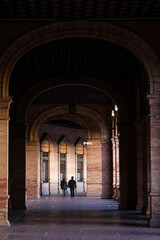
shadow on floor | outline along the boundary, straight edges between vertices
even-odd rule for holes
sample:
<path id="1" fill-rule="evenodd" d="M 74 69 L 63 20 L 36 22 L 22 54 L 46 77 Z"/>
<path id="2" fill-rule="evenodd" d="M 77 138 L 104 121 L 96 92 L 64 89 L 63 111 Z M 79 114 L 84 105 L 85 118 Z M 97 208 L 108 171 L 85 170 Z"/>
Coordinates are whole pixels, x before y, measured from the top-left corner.
<path id="1" fill-rule="evenodd" d="M 48 196 L 37 199 L 31 199 L 27 201 L 27 211 L 9 210 L 9 220 L 11 224 L 28 224 L 26 225 L 47 224 L 65 225 L 90 224 L 101 225 L 105 224 L 110 225 L 143 226 L 148 226 L 148 216 L 144 215 L 137 211 L 119 211 L 118 208 L 119 203 L 117 201 L 110 199 L 106 199 L 86 197 L 77 197 L 73 198 L 67 197 L 64 199 L 58 196 Z"/>

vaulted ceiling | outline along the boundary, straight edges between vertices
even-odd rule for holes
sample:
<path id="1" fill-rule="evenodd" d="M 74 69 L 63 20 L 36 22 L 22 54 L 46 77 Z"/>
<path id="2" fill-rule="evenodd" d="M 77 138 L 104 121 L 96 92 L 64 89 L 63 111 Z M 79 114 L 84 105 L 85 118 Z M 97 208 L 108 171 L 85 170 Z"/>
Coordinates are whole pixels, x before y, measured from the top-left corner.
<path id="1" fill-rule="evenodd" d="M 119 89 L 126 99 L 132 91 L 134 83 L 133 79 L 136 79 L 142 68 L 139 62 L 135 56 L 124 48 L 113 43 L 98 39 L 79 37 L 59 39 L 44 44 L 32 49 L 21 58 L 16 64 L 11 76 L 9 90 L 14 102 L 13 106 L 17 106 L 22 97 L 27 91 L 40 82 L 44 83 L 44 91 L 34 97 L 32 104 L 70 104 L 73 100 L 75 104 L 112 104 L 112 99 L 107 95 L 98 89 L 83 85 L 78 85 L 76 81 L 76 76 L 93 78 L 98 79 L 105 84 L 107 82 L 114 87 Z M 83 20 L 96 21 L 134 19 L 157 19 L 160 15 L 160 0 L 148 0 L 144 1 L 138 0 L 123 1 L 115 0 L 87 0 L 77 0 L 73 1 L 69 0 L 38 0 L 20 1 L 2 0 L 0 3 L 0 21 L 25 20 L 30 20 L 30 24 L 34 20 L 61 21 Z M 60 87 L 45 89 L 45 82 L 48 78 L 54 80 L 57 76 L 62 77 L 64 81 L 64 85 Z M 67 85 L 68 76 L 74 76 L 75 80 L 75 84 Z M 65 76 L 66 78 L 66 86 L 65 83 Z"/>
<path id="2" fill-rule="evenodd" d="M 128 80 L 128 75 L 130 75 L 130 79 L 135 77 L 137 75 L 140 68 L 140 64 L 136 58 L 129 52 L 123 48 L 110 42 L 96 39 L 86 38 L 68 38 L 57 40 L 41 45 L 31 50 L 22 57 L 16 65 L 13 71 L 10 82 L 10 95 L 18 94 L 21 93 L 23 95 L 31 86 L 36 84 L 49 78 L 54 78 L 57 76 L 62 76 L 65 80 L 65 76 L 80 75 L 85 77 L 90 76 L 100 78 L 105 82 L 107 81 L 115 85 L 125 85 Z M 69 104 L 74 99 L 75 103 L 80 104 L 86 103 L 87 104 L 105 104 L 112 101 L 105 94 L 95 89 L 74 84 L 71 86 L 65 86 L 51 89 L 42 93 L 36 98 L 34 99 L 34 103 L 41 103 Z M 68 79 L 67 77 L 66 84 Z M 17 92 L 14 90 L 17 89 Z"/>

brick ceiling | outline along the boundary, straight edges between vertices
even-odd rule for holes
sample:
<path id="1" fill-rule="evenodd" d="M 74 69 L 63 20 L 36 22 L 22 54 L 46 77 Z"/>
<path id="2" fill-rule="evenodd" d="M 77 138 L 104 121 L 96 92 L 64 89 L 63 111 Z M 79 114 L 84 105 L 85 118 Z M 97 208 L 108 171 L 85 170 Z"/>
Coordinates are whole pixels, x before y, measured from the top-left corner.
<path id="1" fill-rule="evenodd" d="M 89 19 L 93 20 L 116 19 L 132 19 L 134 18 L 139 19 L 155 19 L 160 18 L 160 0 L 106 0 L 59 0 L 13 0 L 0 0 L 0 19 L 40 19 L 63 20 L 68 20 Z"/>

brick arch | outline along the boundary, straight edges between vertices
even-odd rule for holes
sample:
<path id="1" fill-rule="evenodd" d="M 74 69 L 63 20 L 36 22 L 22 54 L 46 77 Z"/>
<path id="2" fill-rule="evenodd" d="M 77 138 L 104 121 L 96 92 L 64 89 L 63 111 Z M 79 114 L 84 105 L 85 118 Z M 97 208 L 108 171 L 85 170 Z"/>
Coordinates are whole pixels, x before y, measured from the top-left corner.
<path id="1" fill-rule="evenodd" d="M 138 36 L 134 33 L 119 26 L 114 25 L 109 23 L 99 23 L 83 21 L 77 21 L 75 22 L 71 22 L 51 23 L 40 27 L 32 31 L 25 34 L 12 43 L 4 53 L 0 59 L 0 64 L 1 68 L 0 75 L 0 89 L 1 87 L 0 97 L 7 98 L 9 93 L 9 82 L 10 76 L 15 65 L 20 58 L 27 52 L 31 49 L 42 44 L 53 40 L 70 37 L 88 37 L 92 38 L 101 39 L 112 42 L 121 46 L 125 48 L 131 52 L 137 57 L 144 67 L 147 73 L 150 85 L 150 94 L 154 94 L 158 91 L 159 87 L 160 65 L 159 59 L 155 53 L 152 49 L 142 38 Z"/>
<path id="2" fill-rule="evenodd" d="M 60 87 L 67 86 L 72 85 L 70 86 L 77 85 L 87 87 L 94 88 L 105 94 L 111 99 L 112 99 L 113 104 L 117 104 L 124 112 L 127 112 L 127 106 L 123 96 L 122 95 L 117 89 L 107 82 L 102 81 L 99 79 L 94 77 L 86 76 L 74 76 L 72 74 L 72 77 L 68 76 L 61 77 L 55 77 L 50 79 L 46 79 L 43 81 L 35 85 L 30 89 L 29 89 L 23 97 L 19 104 L 16 117 L 16 122 L 20 124 L 25 123 L 26 123 L 26 113 L 29 106 L 34 99 L 41 93 L 50 89 Z M 78 84 L 74 82 L 74 77 L 78 80 Z"/>
<path id="3" fill-rule="evenodd" d="M 46 111 L 37 117 L 32 125 L 30 132 L 30 141 L 38 140 L 38 131 L 42 123 L 51 118 L 60 114 L 63 114 L 68 113 L 68 106 L 62 106 L 60 107 L 56 107 Z M 76 112 L 84 115 L 89 117 L 97 122 L 101 130 L 102 139 L 103 138 L 109 138 L 109 130 L 104 120 L 98 113 L 93 110 L 86 108 L 88 107 L 77 106 L 76 111 Z"/>

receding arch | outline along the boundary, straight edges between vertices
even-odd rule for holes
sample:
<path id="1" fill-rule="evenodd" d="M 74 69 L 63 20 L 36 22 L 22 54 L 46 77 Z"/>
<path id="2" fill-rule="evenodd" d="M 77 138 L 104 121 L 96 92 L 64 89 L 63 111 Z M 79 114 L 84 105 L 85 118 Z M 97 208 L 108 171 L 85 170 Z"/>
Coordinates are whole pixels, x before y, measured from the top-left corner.
<path id="1" fill-rule="evenodd" d="M 123 96 L 117 89 L 107 82 L 104 83 L 104 81 L 102 82 L 101 80 L 94 77 L 86 76 L 87 77 L 81 76 L 73 76 L 73 74 L 71 78 L 71 76 L 65 76 L 55 77 L 53 82 L 53 78 L 45 80 L 45 85 L 43 81 L 35 85 L 29 90 L 28 90 L 19 104 L 16 117 L 16 122 L 19 123 L 26 123 L 26 113 L 28 108 L 31 103 L 37 96 L 43 92 L 53 88 L 56 88 L 65 86 L 74 85 L 87 87 L 94 88 L 99 91 L 103 93 L 112 100 L 114 104 L 119 104 L 121 108 L 119 109 L 123 109 L 124 112 L 127 112 L 127 105 L 125 100 Z M 73 82 L 75 77 L 78 81 L 78 83 Z M 107 89 L 107 93 L 106 90 L 103 89 Z"/>
<path id="2" fill-rule="evenodd" d="M 0 64 L 1 68 L 0 75 L 0 89 L 1 87 L 0 97 L 8 98 L 9 92 L 9 82 L 10 76 L 15 65 L 20 58 L 27 52 L 31 49 L 44 43 L 58 39 L 72 37 L 87 37 L 101 39 L 112 42 L 121 46 L 125 48 L 134 54 L 139 60 L 144 67 L 147 73 L 150 85 L 150 94 L 155 94 L 158 89 L 159 80 L 160 72 L 160 63 L 159 59 L 156 54 L 150 46 L 141 38 L 134 33 L 119 26 L 114 25 L 109 23 L 99 23 L 83 21 L 77 21 L 75 22 L 70 22 L 52 23 L 39 27 L 34 30 L 27 33 L 20 37 L 13 43 L 9 46 L 0 59 Z"/>
<path id="3" fill-rule="evenodd" d="M 38 140 L 38 131 L 42 123 L 46 121 L 48 119 L 54 116 L 61 114 L 68 113 L 68 106 L 64 105 L 66 106 L 58 107 L 56 107 L 46 111 L 37 117 L 32 125 L 30 132 L 30 141 Z M 86 108 L 88 107 L 77 106 L 77 108 L 76 112 L 84 115 L 96 120 L 101 130 L 102 136 L 102 138 L 107 138 L 111 135 L 109 135 L 109 130 L 107 127 L 106 123 L 102 117 L 98 113 L 93 110 Z"/>

